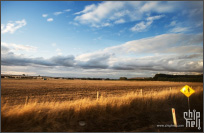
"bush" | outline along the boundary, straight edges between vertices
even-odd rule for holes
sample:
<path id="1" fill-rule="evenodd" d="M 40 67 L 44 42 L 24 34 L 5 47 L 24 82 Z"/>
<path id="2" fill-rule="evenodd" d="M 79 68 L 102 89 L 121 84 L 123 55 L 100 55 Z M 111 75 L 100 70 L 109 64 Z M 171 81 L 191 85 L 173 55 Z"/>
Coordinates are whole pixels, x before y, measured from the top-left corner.
<path id="1" fill-rule="evenodd" d="M 120 77 L 120 80 L 127 80 L 127 78 L 125 77 Z"/>

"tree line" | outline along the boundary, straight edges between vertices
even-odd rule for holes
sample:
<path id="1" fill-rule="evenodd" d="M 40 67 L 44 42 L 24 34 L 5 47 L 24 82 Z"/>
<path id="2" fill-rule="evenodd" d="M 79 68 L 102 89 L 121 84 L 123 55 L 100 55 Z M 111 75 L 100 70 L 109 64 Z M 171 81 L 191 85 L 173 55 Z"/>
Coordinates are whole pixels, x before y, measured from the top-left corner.
<path id="1" fill-rule="evenodd" d="M 167 81 L 182 82 L 203 82 L 203 74 L 197 75 L 175 75 L 161 74 L 157 74 L 152 78 L 153 77 L 143 78 L 135 78 L 129 79 L 126 77 L 120 77 L 119 80 L 131 80 L 135 81 L 133 80 L 140 81 Z"/>

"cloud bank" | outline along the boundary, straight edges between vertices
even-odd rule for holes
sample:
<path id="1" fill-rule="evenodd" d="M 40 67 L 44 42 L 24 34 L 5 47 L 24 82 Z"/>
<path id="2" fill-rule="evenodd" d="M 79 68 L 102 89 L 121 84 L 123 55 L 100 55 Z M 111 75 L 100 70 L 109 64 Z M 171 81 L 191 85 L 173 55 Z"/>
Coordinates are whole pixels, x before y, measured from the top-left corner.
<path id="1" fill-rule="evenodd" d="M 108 26 L 112 24 L 118 24 L 126 22 L 131 22 L 140 20 L 144 20 L 147 16 L 148 14 L 153 13 L 161 14 L 162 16 L 162 13 L 168 13 L 176 11 L 179 9 L 178 2 L 177 3 L 173 2 L 153 1 L 146 2 L 142 1 L 105 1 L 107 2 L 102 2 L 98 4 L 94 4 L 88 5 L 81 11 L 75 13 L 76 17 L 75 16 L 75 21 L 77 21 L 82 24 L 85 24 L 90 25 L 93 27 L 104 27 L 105 23 L 109 23 L 109 25 L 105 25 L 106 26 Z M 147 25 L 154 20 L 148 20 Z"/>
<path id="2" fill-rule="evenodd" d="M 13 49 L 30 50 L 34 48 L 30 46 L 26 46 L 10 44 L 2 43 L 2 58 L 1 62 L 3 66 L 33 66 L 48 67 L 52 68 L 61 67 L 65 69 L 81 70 L 106 71 L 114 72 L 115 71 L 128 72 L 135 71 L 133 72 L 145 71 L 148 73 L 149 71 L 158 72 L 192 72 L 203 73 L 203 34 L 198 34 L 194 35 L 190 34 L 163 34 L 153 37 L 145 38 L 137 40 L 130 41 L 120 45 L 106 48 L 102 50 L 96 51 L 91 53 L 87 53 L 76 56 L 71 55 L 65 56 L 60 55 L 52 57 L 45 59 L 41 57 L 37 58 L 30 58 L 23 55 L 18 55 L 14 53 L 11 49 L 13 46 Z"/>

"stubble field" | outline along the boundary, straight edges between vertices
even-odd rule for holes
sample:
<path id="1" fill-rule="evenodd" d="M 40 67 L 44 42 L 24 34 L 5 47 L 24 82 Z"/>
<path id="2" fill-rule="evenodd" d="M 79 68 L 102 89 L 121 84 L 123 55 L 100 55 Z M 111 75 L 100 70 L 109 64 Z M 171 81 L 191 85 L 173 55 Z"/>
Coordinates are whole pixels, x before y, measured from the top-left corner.
<path id="1" fill-rule="evenodd" d="M 67 80 L 63 79 L 49 80 L 34 80 L 26 79 L 22 80 L 14 79 L 1 79 L 1 124 L 2 131 L 11 131 L 15 132 L 20 131 L 30 131 L 53 132 L 58 131 L 71 132 L 92 131 L 96 132 L 103 131 L 105 132 L 124 131 L 128 132 L 133 131 L 135 132 L 140 131 L 201 131 L 196 128 L 175 127 L 169 128 L 160 127 L 158 125 L 173 124 L 171 110 L 171 108 L 175 108 L 177 117 L 178 125 L 185 125 L 185 120 L 183 117 L 183 111 L 187 112 L 188 108 L 187 97 L 182 94 L 179 90 L 186 84 L 190 86 L 196 91 L 190 98 L 191 109 L 201 112 L 201 124 L 202 126 L 203 108 L 203 83 L 168 82 L 154 81 L 122 81 L 80 80 Z M 97 90 L 99 94 L 97 100 Z"/>

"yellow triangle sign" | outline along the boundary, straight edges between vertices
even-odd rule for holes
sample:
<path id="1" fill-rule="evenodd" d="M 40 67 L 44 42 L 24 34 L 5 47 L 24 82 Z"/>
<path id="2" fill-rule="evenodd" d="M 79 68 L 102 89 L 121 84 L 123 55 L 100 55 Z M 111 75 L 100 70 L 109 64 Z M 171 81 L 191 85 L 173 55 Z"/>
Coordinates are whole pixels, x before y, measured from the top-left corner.
<path id="1" fill-rule="evenodd" d="M 194 90 L 190 87 L 187 85 L 185 85 L 180 91 L 185 95 L 188 97 L 189 97 L 196 91 Z"/>

